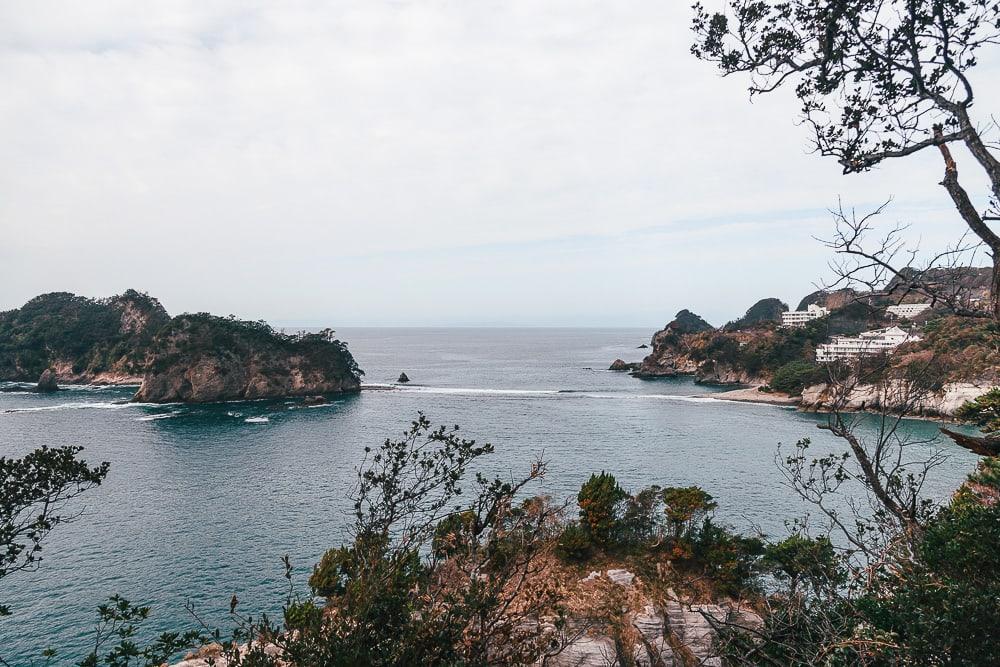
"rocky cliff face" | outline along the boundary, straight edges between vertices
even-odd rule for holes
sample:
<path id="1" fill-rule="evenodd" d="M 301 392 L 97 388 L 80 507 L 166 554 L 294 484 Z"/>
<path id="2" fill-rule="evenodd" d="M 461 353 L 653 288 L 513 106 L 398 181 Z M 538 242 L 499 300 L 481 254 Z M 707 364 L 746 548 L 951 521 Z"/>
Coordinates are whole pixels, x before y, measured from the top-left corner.
<path id="1" fill-rule="evenodd" d="M 753 335 L 743 331 L 716 330 L 701 318 L 687 310 L 679 312 L 677 318 L 652 337 L 652 349 L 633 374 L 645 378 L 693 375 L 697 381 L 712 384 L 751 384 L 757 382 L 759 374 L 756 370 L 741 363 L 739 350 L 750 341 L 754 339 Z"/>
<path id="2" fill-rule="evenodd" d="M 310 396 L 359 390 L 361 373 L 344 344 L 333 339 L 330 332 L 292 336 L 277 333 L 264 323 L 239 321 L 202 314 L 177 316 L 154 338 L 141 386 L 133 400 L 140 402 L 208 402 L 290 396 Z"/>
<path id="3" fill-rule="evenodd" d="M 909 415 L 933 417 L 953 417 L 962 405 L 981 396 L 994 386 L 991 382 L 957 382 L 944 384 L 939 390 L 925 393 L 916 391 L 902 380 L 881 385 L 861 384 L 854 387 L 846 397 L 836 394 L 829 384 L 820 384 L 803 389 L 800 406 L 805 411 L 827 411 L 835 404 L 843 411 L 878 411 L 884 409 L 894 410 L 905 409 Z"/>

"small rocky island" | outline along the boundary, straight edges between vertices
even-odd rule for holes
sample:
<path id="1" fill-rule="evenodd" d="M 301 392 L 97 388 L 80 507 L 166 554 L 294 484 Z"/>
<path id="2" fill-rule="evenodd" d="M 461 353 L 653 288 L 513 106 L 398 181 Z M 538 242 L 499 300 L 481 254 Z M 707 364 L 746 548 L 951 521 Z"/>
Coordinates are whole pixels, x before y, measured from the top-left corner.
<path id="1" fill-rule="evenodd" d="M 332 330 L 291 335 L 277 332 L 264 322 L 253 322 L 204 314 L 184 314 L 171 318 L 157 299 L 131 289 L 123 294 L 105 299 L 92 299 L 67 293 L 51 293 L 34 298 L 21 308 L 0 313 L 0 380 L 27 382 L 42 380 L 46 384 L 141 384 L 133 400 L 144 402 L 208 402 L 298 396 L 314 396 L 360 390 L 361 371 L 344 343 L 335 339 Z"/>

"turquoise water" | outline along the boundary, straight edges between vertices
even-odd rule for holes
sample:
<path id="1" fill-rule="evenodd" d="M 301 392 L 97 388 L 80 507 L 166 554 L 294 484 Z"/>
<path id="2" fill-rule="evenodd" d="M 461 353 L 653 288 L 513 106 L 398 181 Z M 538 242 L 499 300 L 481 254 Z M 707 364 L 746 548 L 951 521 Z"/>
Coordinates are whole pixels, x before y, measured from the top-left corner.
<path id="1" fill-rule="evenodd" d="M 774 535 L 783 531 L 783 520 L 808 511 L 783 484 L 774 463 L 775 446 L 810 436 L 817 454 L 840 444 L 815 426 L 824 418 L 774 406 L 718 401 L 688 379 L 644 381 L 604 370 L 613 359 L 640 360 L 650 331 L 632 329 L 340 329 L 371 384 L 390 383 L 404 370 L 414 382 L 402 390 L 366 392 L 307 409 L 295 400 L 200 406 L 142 406 L 120 403 L 131 395 L 127 388 L 75 389 L 48 396 L 0 393 L 0 455 L 17 456 L 41 445 L 83 445 L 88 460 L 112 462 L 107 483 L 82 497 L 83 516 L 51 534 L 40 571 L 14 575 L 0 584 L 0 597 L 14 608 L 14 617 L 0 620 L 0 655 L 13 665 L 29 665 L 46 645 L 58 649 L 61 664 L 73 664 L 91 639 L 96 605 L 113 592 L 153 606 L 150 631 L 194 624 L 183 605 L 189 601 L 210 621 L 223 624 L 231 595 L 237 594 L 244 610 L 277 611 L 283 596 L 281 555 L 290 554 L 300 585 L 323 551 L 344 539 L 346 496 L 361 450 L 403 430 L 419 410 L 436 422 L 461 425 L 466 436 L 494 443 L 496 451 L 483 466 L 487 472 L 521 474 L 538 453 L 550 461 L 551 472 L 538 491 L 569 498 L 592 471 L 608 470 L 633 490 L 650 485 L 700 484 L 717 498 L 723 518 L 739 528 L 757 526 Z M 945 498 L 974 466 L 977 457 L 936 437 L 937 427 L 929 422 L 907 421 L 906 431 L 930 441 L 926 448 L 943 447 L 949 456 L 927 488 L 932 495 Z"/>

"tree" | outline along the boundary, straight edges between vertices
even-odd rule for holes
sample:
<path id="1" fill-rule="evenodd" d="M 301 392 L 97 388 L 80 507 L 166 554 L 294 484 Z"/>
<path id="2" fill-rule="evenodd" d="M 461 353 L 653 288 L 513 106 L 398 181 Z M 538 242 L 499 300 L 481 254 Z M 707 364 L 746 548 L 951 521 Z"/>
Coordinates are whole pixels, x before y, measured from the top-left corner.
<path id="1" fill-rule="evenodd" d="M 623 510 L 623 503 L 628 497 L 628 493 L 618 485 L 614 476 L 603 471 L 598 475 L 593 473 L 589 480 L 583 484 L 578 494 L 581 523 L 588 532 L 594 543 L 605 548 L 612 545 L 617 536 L 617 531 Z"/>
<path id="2" fill-rule="evenodd" d="M 668 487 L 662 491 L 662 497 L 664 504 L 664 510 L 672 533 L 675 540 L 679 540 L 707 515 L 717 507 L 711 495 L 699 487 L 695 486 L 688 487 Z"/>
<path id="3" fill-rule="evenodd" d="M 55 448 L 42 447 L 17 460 L 0 456 L 0 579 L 18 571 L 36 569 L 42 560 L 42 542 L 56 526 L 72 521 L 77 515 L 64 513 L 70 501 L 88 489 L 100 485 L 107 476 L 110 464 L 105 462 L 93 468 L 77 457 L 83 448 L 74 446 Z M 9 607 L 0 603 L 0 616 L 11 614 Z"/>
<path id="4" fill-rule="evenodd" d="M 792 85 L 802 105 L 801 118 L 812 131 L 817 152 L 837 158 L 845 173 L 865 172 L 886 160 L 907 157 L 929 148 L 938 148 L 945 166 L 942 184 L 967 227 L 987 247 L 994 261 L 991 288 L 993 317 L 1000 319 L 1000 236 L 989 226 L 1000 206 L 1000 163 L 988 142 L 986 131 L 971 115 L 975 94 L 970 76 L 982 48 L 1000 43 L 1000 2 L 993 0 L 866 0 L 765 2 L 758 0 L 729 0 L 729 14 L 707 12 L 700 3 L 695 5 L 694 30 L 698 38 L 691 51 L 699 58 L 716 63 L 724 74 L 749 73 L 751 96 Z M 957 163 L 949 147 L 957 142 L 965 146 L 990 183 L 991 193 L 986 211 L 981 213 L 959 180 Z M 896 276 L 905 278 L 903 270 L 887 265 Z"/>
<path id="5" fill-rule="evenodd" d="M 324 667 L 339 665 L 455 664 L 472 665 L 528 664 L 561 647 L 541 621 L 543 615 L 556 614 L 557 591 L 538 574 L 556 541 L 560 508 L 551 507 L 543 497 L 516 502 L 526 485 L 544 475 L 545 465 L 537 461 L 526 476 L 515 480 L 491 479 L 476 474 L 469 499 L 463 503 L 465 475 L 476 460 L 494 450 L 491 445 L 460 437 L 457 428 L 433 427 L 422 413 L 399 440 L 386 439 L 375 451 L 368 447 L 351 496 L 353 507 L 352 542 L 326 552 L 309 581 L 315 593 L 327 598 L 326 608 L 319 614 L 309 600 L 300 600 L 290 592 L 284 608 L 284 627 L 263 618 L 238 617 L 240 628 L 224 654 L 230 665 Z"/>

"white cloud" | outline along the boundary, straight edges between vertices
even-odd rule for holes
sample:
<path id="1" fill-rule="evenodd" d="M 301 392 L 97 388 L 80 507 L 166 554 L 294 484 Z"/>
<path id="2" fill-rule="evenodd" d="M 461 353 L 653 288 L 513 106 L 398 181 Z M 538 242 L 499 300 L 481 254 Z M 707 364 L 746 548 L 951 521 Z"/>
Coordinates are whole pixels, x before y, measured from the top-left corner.
<path id="1" fill-rule="evenodd" d="M 929 242 L 961 230 L 936 182 L 940 167 L 932 154 L 864 176 L 842 177 L 835 163 L 806 154 L 807 136 L 793 124 L 796 102 L 784 93 L 749 102 L 740 80 L 724 80 L 688 54 L 690 11 L 684 2 L 593 3 L 516 1 L 500 3 L 409 2 L 137 3 L 9 2 L 0 6 L 0 233 L 0 307 L 14 307 L 38 292 L 62 289 L 101 296 L 135 286 L 162 297 L 172 311 L 204 309 L 247 316 L 340 323 L 661 323 L 680 307 L 694 307 L 721 319 L 734 316 L 759 295 L 797 299 L 821 274 L 825 255 L 810 236 L 825 232 L 825 211 L 842 194 L 849 203 L 872 204 L 891 194 Z"/>

